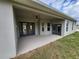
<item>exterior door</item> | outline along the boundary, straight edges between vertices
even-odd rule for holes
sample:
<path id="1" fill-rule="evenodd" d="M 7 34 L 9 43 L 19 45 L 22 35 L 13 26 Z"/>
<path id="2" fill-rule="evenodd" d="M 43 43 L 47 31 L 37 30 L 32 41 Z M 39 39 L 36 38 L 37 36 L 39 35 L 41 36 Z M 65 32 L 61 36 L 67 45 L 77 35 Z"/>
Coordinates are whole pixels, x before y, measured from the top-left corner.
<path id="1" fill-rule="evenodd" d="M 20 36 L 24 36 L 31 35 L 35 35 L 35 24 L 30 22 L 21 22 L 19 26 Z"/>
<path id="2" fill-rule="evenodd" d="M 33 23 L 27 23 L 27 35 L 35 35 L 35 24 Z"/>
<path id="3" fill-rule="evenodd" d="M 61 35 L 61 24 L 53 24 L 52 27 L 52 34 L 56 34 Z"/>

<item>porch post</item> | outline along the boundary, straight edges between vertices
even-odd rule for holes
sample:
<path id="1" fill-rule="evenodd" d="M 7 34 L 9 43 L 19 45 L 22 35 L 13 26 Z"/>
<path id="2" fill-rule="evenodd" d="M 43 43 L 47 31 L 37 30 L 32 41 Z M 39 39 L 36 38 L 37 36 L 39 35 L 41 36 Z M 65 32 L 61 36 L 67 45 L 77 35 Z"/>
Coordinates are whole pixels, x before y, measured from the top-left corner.
<path id="1" fill-rule="evenodd" d="M 3 1 L 0 1 L 0 59 L 9 59 L 15 56 L 16 56 L 16 49 L 15 36 L 15 31 L 14 28 L 15 30 L 14 25 L 14 20 L 13 13 L 12 4 L 10 2 L 6 1 L 7 2 Z"/>
<path id="2" fill-rule="evenodd" d="M 40 19 L 38 19 L 38 35 L 40 35 Z"/>

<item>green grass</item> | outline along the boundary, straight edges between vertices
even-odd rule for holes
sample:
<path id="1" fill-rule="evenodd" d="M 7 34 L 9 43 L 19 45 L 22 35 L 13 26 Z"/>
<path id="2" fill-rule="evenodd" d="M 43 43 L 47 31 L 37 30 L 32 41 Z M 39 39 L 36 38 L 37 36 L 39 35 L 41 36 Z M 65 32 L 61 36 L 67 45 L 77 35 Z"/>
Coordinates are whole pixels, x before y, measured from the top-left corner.
<path id="1" fill-rule="evenodd" d="M 30 53 L 26 53 L 22 55 L 16 57 L 15 59 L 79 59 L 79 33 L 77 32 L 73 34 L 65 37 L 54 42 L 51 42 L 51 43 L 39 48 L 29 52 Z"/>

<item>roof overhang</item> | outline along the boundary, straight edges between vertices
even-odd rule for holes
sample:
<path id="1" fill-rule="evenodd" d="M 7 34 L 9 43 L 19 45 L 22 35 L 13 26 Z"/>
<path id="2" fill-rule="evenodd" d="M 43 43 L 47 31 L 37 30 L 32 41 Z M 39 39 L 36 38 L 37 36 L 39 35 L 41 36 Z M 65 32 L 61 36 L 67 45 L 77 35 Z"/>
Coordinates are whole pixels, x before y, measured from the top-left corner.
<path id="1" fill-rule="evenodd" d="M 24 8 L 35 11 L 36 12 L 38 12 L 50 15 L 51 16 L 58 17 L 56 18 L 66 19 L 74 21 L 76 21 L 76 20 L 69 16 L 64 14 L 65 13 L 62 13 L 57 10 L 53 8 L 52 9 L 45 5 L 44 3 L 44 6 L 42 2 L 42 5 L 39 1 L 27 0 L 12 0 L 13 5 L 16 6 Z"/>

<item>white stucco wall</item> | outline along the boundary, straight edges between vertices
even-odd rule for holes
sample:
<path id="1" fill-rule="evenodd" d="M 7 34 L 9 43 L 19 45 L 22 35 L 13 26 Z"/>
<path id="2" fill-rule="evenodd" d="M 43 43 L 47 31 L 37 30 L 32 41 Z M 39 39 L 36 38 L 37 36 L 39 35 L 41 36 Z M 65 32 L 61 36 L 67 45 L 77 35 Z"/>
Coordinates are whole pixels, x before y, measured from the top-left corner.
<path id="1" fill-rule="evenodd" d="M 14 22 L 13 11 L 12 6 L 10 2 L 4 2 L 0 1 L 0 59 L 9 59 L 15 56 L 16 56 L 16 49 L 15 36 L 14 26 Z"/>
<path id="2" fill-rule="evenodd" d="M 63 37 L 64 35 L 65 31 L 64 33 L 65 29 L 65 21 L 66 20 L 62 21 L 62 32 L 61 33 Z"/>
<path id="3" fill-rule="evenodd" d="M 51 35 L 52 33 L 52 24 L 50 23 L 50 31 L 47 30 L 47 25 L 49 22 L 41 22 L 40 25 L 40 35 Z M 44 31 L 42 31 L 42 23 L 44 23 Z"/>
<path id="4" fill-rule="evenodd" d="M 40 22 L 40 35 L 51 35 L 52 33 L 52 24 L 48 18 L 48 20 L 44 19 L 41 19 Z M 47 30 L 48 25 L 47 27 L 48 22 L 50 25 L 50 31 Z M 42 22 L 44 25 L 44 31 L 42 31 Z"/>
<path id="5" fill-rule="evenodd" d="M 65 20 L 63 24 L 64 32 L 64 36 L 68 35 L 72 33 L 76 32 L 76 23 L 74 21 L 67 20 Z M 68 27 L 68 31 L 66 31 L 66 25 L 67 21 L 69 21 Z M 73 29 L 72 31 L 72 23 L 74 22 Z"/>

